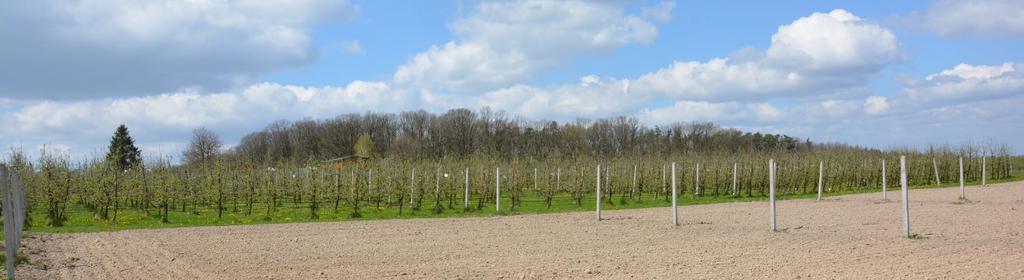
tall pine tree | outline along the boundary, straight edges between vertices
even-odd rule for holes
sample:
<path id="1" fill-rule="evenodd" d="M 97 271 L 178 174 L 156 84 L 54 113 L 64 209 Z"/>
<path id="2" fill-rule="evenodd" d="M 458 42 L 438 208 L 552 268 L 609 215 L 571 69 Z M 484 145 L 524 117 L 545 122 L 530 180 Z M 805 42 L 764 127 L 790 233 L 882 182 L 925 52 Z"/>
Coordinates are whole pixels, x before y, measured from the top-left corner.
<path id="1" fill-rule="evenodd" d="M 123 124 L 120 124 L 117 128 L 110 142 L 109 148 L 106 160 L 119 170 L 126 170 L 130 168 L 141 161 L 141 152 L 134 144 L 134 140 L 129 134 L 127 127 Z"/>

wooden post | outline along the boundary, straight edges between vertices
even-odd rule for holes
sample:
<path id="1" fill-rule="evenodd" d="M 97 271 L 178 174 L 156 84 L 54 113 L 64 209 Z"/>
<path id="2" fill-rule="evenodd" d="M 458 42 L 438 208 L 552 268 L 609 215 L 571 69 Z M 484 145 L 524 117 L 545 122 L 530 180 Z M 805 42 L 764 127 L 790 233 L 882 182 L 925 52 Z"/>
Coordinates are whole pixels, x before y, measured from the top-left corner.
<path id="1" fill-rule="evenodd" d="M 933 163 L 934 173 L 935 177 L 936 185 L 941 185 L 941 181 L 939 175 L 939 171 L 937 165 L 937 160 L 933 158 Z"/>
<path id="2" fill-rule="evenodd" d="M 776 190 L 776 172 L 774 159 L 770 159 L 769 164 L 769 172 L 770 182 L 769 186 L 770 206 L 770 225 L 772 231 L 777 231 L 776 214 L 776 204 L 775 200 Z"/>
<path id="3" fill-rule="evenodd" d="M 677 226 L 679 225 L 677 201 L 677 193 L 676 168 L 676 164 L 674 161 L 671 165 L 671 177 L 672 197 L 673 225 Z"/>
<path id="4" fill-rule="evenodd" d="M 817 200 L 821 200 L 822 193 L 823 187 L 823 171 L 824 173 L 823 166 L 823 161 L 819 161 L 819 175 L 817 187 Z"/>
<path id="5" fill-rule="evenodd" d="M 602 194 L 601 185 L 601 168 L 599 164 L 596 169 L 596 220 L 599 221 L 601 220 L 601 198 Z"/>
<path id="6" fill-rule="evenodd" d="M 694 196 L 700 196 L 700 163 L 697 163 L 696 166 L 695 186 L 695 191 Z"/>
<path id="7" fill-rule="evenodd" d="M 960 195 L 960 199 L 966 199 L 965 194 L 964 176 L 963 169 L 963 158 L 959 157 L 958 161 L 959 171 L 959 175 Z"/>
<path id="8" fill-rule="evenodd" d="M 469 204 L 469 200 L 470 184 L 469 180 L 470 174 L 469 176 L 470 169 L 466 167 L 465 172 L 465 178 L 464 199 L 464 209 L 469 209 L 468 204 Z"/>
<path id="9" fill-rule="evenodd" d="M 909 238 L 911 236 L 910 232 L 909 209 L 908 195 L 907 176 L 905 156 L 900 156 L 900 167 L 901 171 L 900 175 L 901 189 L 901 197 L 903 209 L 903 219 L 904 237 Z"/>
<path id="10" fill-rule="evenodd" d="M 496 184 L 496 201 L 495 199 L 496 207 L 496 212 L 500 214 L 500 168 L 496 168 L 495 176 Z"/>
<path id="11" fill-rule="evenodd" d="M 887 195 L 886 168 L 886 163 L 885 159 L 882 159 L 882 200 L 885 201 L 887 200 Z"/>
<path id="12" fill-rule="evenodd" d="M 371 195 L 372 197 L 372 190 L 371 192 L 372 186 L 372 169 L 368 169 L 368 182 L 367 180 L 368 186 L 367 197 L 369 198 Z"/>
<path id="13" fill-rule="evenodd" d="M 736 196 L 737 194 L 737 187 L 738 189 L 737 182 L 737 178 L 738 164 L 734 163 L 732 175 L 732 196 Z"/>
<path id="14" fill-rule="evenodd" d="M 666 165 L 663 165 L 662 168 L 662 192 L 663 194 L 666 192 L 667 184 L 667 173 L 666 169 L 667 169 Z"/>

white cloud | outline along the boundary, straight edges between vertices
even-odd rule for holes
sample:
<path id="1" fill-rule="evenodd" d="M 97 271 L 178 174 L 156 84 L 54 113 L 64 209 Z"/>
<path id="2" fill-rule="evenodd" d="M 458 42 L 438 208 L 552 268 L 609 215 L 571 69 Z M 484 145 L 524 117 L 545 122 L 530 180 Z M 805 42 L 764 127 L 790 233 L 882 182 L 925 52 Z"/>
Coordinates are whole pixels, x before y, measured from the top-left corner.
<path id="1" fill-rule="evenodd" d="M 265 73 L 302 65 L 316 58 L 317 53 L 311 45 L 308 30 L 316 24 L 352 18 L 357 9 L 344 0 L 252 1 L 217 1 L 209 0 L 187 1 L 122 1 L 110 0 L 60 1 L 17 1 L 0 10 L 0 53 L 4 53 L 4 63 L 0 63 L 0 94 L 22 98 L 50 98 L 59 99 L 150 94 L 173 91 L 188 87 L 218 89 L 245 83 Z"/>
<path id="2" fill-rule="evenodd" d="M 679 98 L 698 100 L 729 100 L 737 98 L 761 100 L 788 96 L 841 94 L 864 91 L 869 77 L 877 73 L 885 66 L 902 60 L 904 56 L 901 45 L 889 30 L 864 20 L 844 10 L 835 10 L 827 14 L 816 13 L 780 27 L 772 37 L 772 44 L 765 53 L 751 48 L 741 49 L 729 58 L 718 58 L 703 62 L 675 62 L 667 68 L 643 75 L 637 79 L 636 87 L 638 91 L 660 93 Z"/>
<path id="3" fill-rule="evenodd" d="M 676 1 L 673 0 L 669 1 L 662 1 L 658 4 L 653 6 L 646 6 L 641 8 L 641 13 L 645 18 L 649 18 L 661 22 L 668 22 L 672 20 L 672 15 L 673 11 L 676 6 Z"/>
<path id="4" fill-rule="evenodd" d="M 891 108 L 887 101 L 887 98 L 883 96 L 869 96 L 866 100 L 863 107 L 866 113 L 875 115 L 887 112 Z"/>
<path id="5" fill-rule="evenodd" d="M 982 65 L 976 66 L 968 64 L 960 64 L 950 69 L 926 76 L 923 80 L 910 80 L 903 89 L 903 97 L 913 104 L 947 104 L 953 102 L 965 102 L 1007 97 L 1024 94 L 1024 64 L 1006 62 L 1001 65 L 988 66 Z"/>
<path id="6" fill-rule="evenodd" d="M 591 76 L 583 76 L 578 84 L 569 84 L 547 89 L 538 88 L 521 84 L 489 92 L 479 97 L 475 98 L 469 106 L 474 107 L 486 106 L 495 109 L 504 110 L 517 115 L 560 120 L 570 120 L 580 117 L 606 117 L 632 114 L 644 106 L 649 97 L 637 94 L 631 91 L 629 81 Z"/>
<path id="7" fill-rule="evenodd" d="M 344 42 L 340 45 L 340 50 L 347 54 L 356 55 L 361 55 L 366 53 L 366 51 L 359 40 L 352 40 Z"/>
<path id="8" fill-rule="evenodd" d="M 636 16 L 626 14 L 623 2 L 553 1 L 522 1 L 480 2 L 469 16 L 457 19 L 450 26 L 457 39 L 415 55 L 406 64 L 399 66 L 393 78 L 398 85 L 427 88 L 452 92 L 481 92 L 505 87 L 532 77 L 542 71 L 556 67 L 579 56 L 606 53 L 624 45 L 633 43 L 646 44 L 652 42 L 657 35 L 657 29 L 653 24 Z"/>
<path id="9" fill-rule="evenodd" d="M 940 0 L 931 6 L 926 12 L 913 14 L 906 18 L 921 25 L 926 29 L 944 36 L 991 37 L 1015 37 L 1024 35 L 1024 1 L 1014 0 Z"/>

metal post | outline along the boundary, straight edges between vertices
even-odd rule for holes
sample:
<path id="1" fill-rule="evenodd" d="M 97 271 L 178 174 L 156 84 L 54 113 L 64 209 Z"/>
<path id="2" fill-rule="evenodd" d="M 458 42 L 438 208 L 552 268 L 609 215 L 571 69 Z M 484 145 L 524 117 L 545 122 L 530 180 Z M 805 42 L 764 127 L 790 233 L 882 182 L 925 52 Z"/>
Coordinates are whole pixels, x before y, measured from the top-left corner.
<path id="1" fill-rule="evenodd" d="M 770 225 L 772 231 L 777 231 L 776 214 L 776 204 L 775 200 L 776 190 L 776 174 L 775 163 L 774 159 L 770 159 L 769 163 L 770 191 Z"/>
<path id="2" fill-rule="evenodd" d="M 672 207 L 673 215 L 672 213 L 673 220 L 673 224 L 677 226 L 679 225 L 678 211 L 677 202 L 677 192 L 676 169 L 676 164 L 674 161 L 671 165 L 671 176 L 672 198 Z"/>
<path id="3" fill-rule="evenodd" d="M 908 193 L 906 165 L 905 156 L 900 156 L 900 168 L 901 172 L 900 176 L 901 188 L 901 197 L 903 209 L 904 235 L 904 237 L 908 238 L 912 235 L 910 233 L 909 210 Z"/>
<path id="4" fill-rule="evenodd" d="M 823 161 L 819 161 L 819 175 L 817 189 L 817 200 L 821 200 L 822 193 L 823 187 L 823 171 L 824 173 L 823 166 Z"/>
<path id="5" fill-rule="evenodd" d="M 601 198 L 602 194 L 601 187 L 601 168 L 599 164 L 596 169 L 596 220 L 599 221 L 601 220 Z"/>

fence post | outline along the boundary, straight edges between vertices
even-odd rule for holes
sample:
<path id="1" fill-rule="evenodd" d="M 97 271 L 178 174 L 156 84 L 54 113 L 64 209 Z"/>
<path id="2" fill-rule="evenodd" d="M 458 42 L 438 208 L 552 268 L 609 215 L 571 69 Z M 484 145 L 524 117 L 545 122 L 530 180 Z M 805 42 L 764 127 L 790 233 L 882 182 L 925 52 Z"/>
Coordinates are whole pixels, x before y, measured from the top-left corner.
<path id="1" fill-rule="evenodd" d="M 887 200 L 887 193 L 886 170 L 886 163 L 885 159 L 882 159 L 882 200 L 885 201 Z"/>
<path id="2" fill-rule="evenodd" d="M 496 168 L 495 176 L 496 184 L 496 201 L 495 199 L 496 207 L 496 212 L 500 214 L 500 167 Z"/>
<path id="3" fill-rule="evenodd" d="M 560 167 L 558 168 L 556 168 L 556 186 L 555 193 L 560 192 Z"/>
<path id="4" fill-rule="evenodd" d="M 12 208 L 14 199 L 10 190 L 13 182 L 9 182 L 8 167 L 4 164 L 0 164 L 0 189 L 2 189 L 2 194 L 4 230 L 6 257 L 6 261 L 7 279 L 15 279 L 15 271 L 17 246 L 16 243 L 17 234 L 14 219 L 16 215 Z"/>
<path id="5" fill-rule="evenodd" d="M 819 161 L 819 175 L 817 189 L 817 200 L 821 200 L 823 185 L 823 171 L 824 173 L 823 166 L 823 161 Z"/>
<path id="6" fill-rule="evenodd" d="M 677 201 L 677 192 L 676 169 L 676 163 L 672 161 L 671 166 L 671 176 L 672 198 L 672 207 L 673 215 L 672 213 L 673 220 L 673 224 L 677 226 L 679 225 Z"/>
<path id="7" fill-rule="evenodd" d="M 465 179 L 464 200 L 464 209 L 468 209 L 470 185 L 469 180 L 469 176 L 470 169 L 467 167 L 465 170 Z"/>
<path id="8" fill-rule="evenodd" d="M 411 172 L 410 191 L 409 205 L 413 207 L 413 203 L 414 199 L 413 197 L 415 194 L 415 174 L 416 169 L 412 168 Z"/>
<path id="9" fill-rule="evenodd" d="M 983 156 L 982 161 L 982 185 L 983 187 L 987 186 L 986 180 L 987 174 L 986 157 Z"/>
<path id="10" fill-rule="evenodd" d="M 939 172 L 937 164 L 937 160 L 933 158 L 933 163 L 934 173 L 935 177 L 936 185 L 941 185 L 941 181 L 939 176 Z"/>
<path id="11" fill-rule="evenodd" d="M 909 210 L 908 194 L 907 177 L 905 156 L 900 156 L 900 167 L 901 197 L 903 209 L 904 237 L 910 238 L 911 234 L 910 233 Z"/>
<path id="12" fill-rule="evenodd" d="M 533 173 L 533 184 L 534 190 L 538 190 L 537 178 L 538 174 L 538 169 L 536 168 L 534 168 Z"/>
<path id="13" fill-rule="evenodd" d="M 737 178 L 738 164 L 734 163 L 732 175 L 732 196 L 736 196 L 737 194 Z"/>
<path id="14" fill-rule="evenodd" d="M 963 161 L 962 157 L 959 157 L 958 161 L 959 171 L 959 175 L 960 195 L 960 199 L 966 199 L 965 194 L 964 178 L 963 171 Z"/>
<path id="15" fill-rule="evenodd" d="M 599 221 L 601 220 L 601 198 L 602 194 L 601 185 L 601 168 L 599 164 L 596 169 L 596 220 Z"/>
<path id="16" fill-rule="evenodd" d="M 776 174 L 775 163 L 774 159 L 770 159 L 769 164 L 769 176 L 770 182 L 769 186 L 770 194 L 770 225 L 772 231 L 777 231 L 776 214 L 776 204 L 775 200 L 776 190 Z"/>
<path id="17" fill-rule="evenodd" d="M 636 195 L 637 189 L 637 172 L 638 166 L 636 165 L 634 165 L 633 175 L 632 186 L 631 197 Z"/>
<path id="18" fill-rule="evenodd" d="M 695 197 L 700 196 L 700 163 L 696 163 L 695 186 L 695 191 L 694 195 Z"/>

